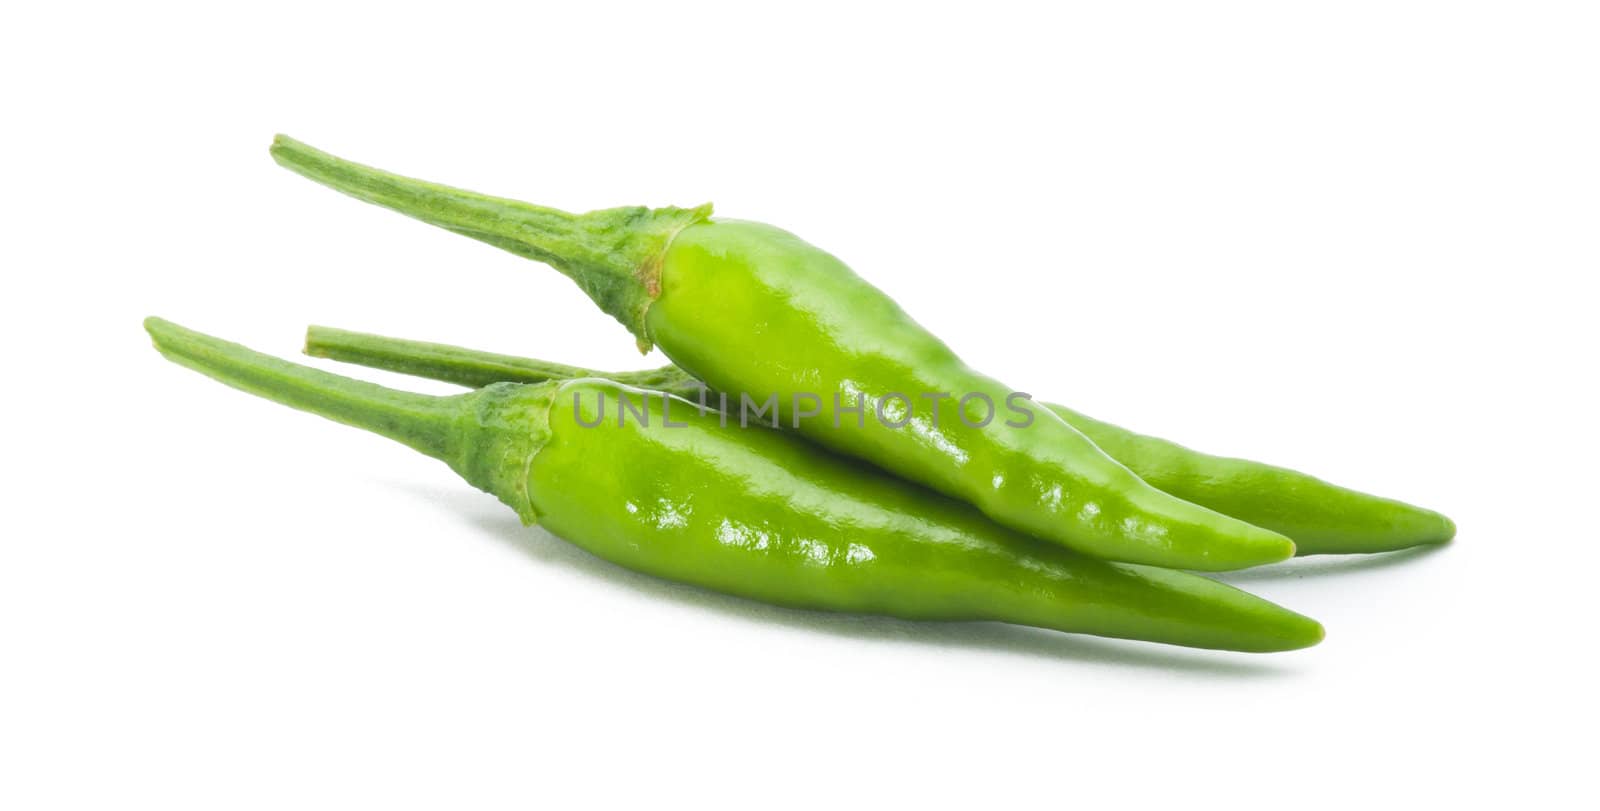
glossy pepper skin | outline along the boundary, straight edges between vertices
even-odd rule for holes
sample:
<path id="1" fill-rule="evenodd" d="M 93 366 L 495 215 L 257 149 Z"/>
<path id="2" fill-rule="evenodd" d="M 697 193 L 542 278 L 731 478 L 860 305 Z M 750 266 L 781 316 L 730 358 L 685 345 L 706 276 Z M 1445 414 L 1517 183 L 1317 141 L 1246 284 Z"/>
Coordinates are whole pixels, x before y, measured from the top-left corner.
<path id="1" fill-rule="evenodd" d="M 1297 555 L 1385 552 L 1448 541 L 1454 536 L 1454 523 L 1437 512 L 1335 485 L 1303 473 L 1255 461 L 1206 454 L 1160 438 L 1143 435 L 1051 403 L 1040 403 L 1092 440 L 1099 447 L 1157 489 L 1238 519 L 1284 534 L 1295 542 Z M 675 366 L 625 372 L 602 372 L 535 359 L 497 354 L 441 344 L 386 337 L 315 326 L 306 332 L 306 354 L 480 388 L 501 381 L 529 383 L 584 377 L 602 377 L 635 387 L 660 391 L 718 408 L 722 400 L 700 381 Z"/>
<path id="2" fill-rule="evenodd" d="M 1292 540 L 1168 495 L 1142 480 L 1049 410 L 1030 409 L 1031 422 L 1011 419 L 1012 389 L 967 367 L 952 351 L 838 259 L 778 228 L 751 222 L 709 220 L 709 208 L 619 208 L 578 215 L 444 187 L 357 165 L 281 136 L 271 150 L 279 164 L 338 190 L 553 266 L 573 279 L 598 305 L 632 330 L 643 348 L 656 343 L 678 366 L 718 390 L 763 403 L 772 395 L 785 416 L 815 399 L 816 415 L 799 422 L 798 432 L 832 450 L 859 458 L 976 507 L 1001 525 L 1104 559 L 1200 570 L 1229 570 L 1280 561 L 1295 553 Z M 925 393 L 947 393 L 943 415 Z"/>
<path id="3" fill-rule="evenodd" d="M 630 569 L 738 596 L 786 606 L 930 620 L 992 620 L 1060 630 L 1199 647 L 1261 652 L 1304 648 L 1323 638 L 1317 622 L 1226 585 L 1183 572 L 1091 559 L 996 526 L 968 507 L 810 446 L 781 432 L 730 429 L 685 401 L 595 378 L 530 385 L 499 383 L 462 396 L 434 397 L 395 391 L 269 357 L 155 318 L 145 327 L 165 357 L 244 391 L 386 436 L 446 462 L 469 482 L 501 499 L 522 516 L 600 557 Z M 648 426 L 632 415 L 618 423 L 617 402 L 625 397 L 647 411 Z"/>

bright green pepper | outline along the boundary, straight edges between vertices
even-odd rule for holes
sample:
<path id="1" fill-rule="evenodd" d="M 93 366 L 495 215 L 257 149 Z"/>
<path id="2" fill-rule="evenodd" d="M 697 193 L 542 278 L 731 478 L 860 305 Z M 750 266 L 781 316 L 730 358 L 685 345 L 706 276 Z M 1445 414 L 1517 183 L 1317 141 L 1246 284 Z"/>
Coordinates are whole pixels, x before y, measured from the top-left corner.
<path id="1" fill-rule="evenodd" d="M 992 620 L 1067 631 L 1199 647 L 1261 652 L 1300 648 L 1319 642 L 1324 632 L 1315 621 L 1224 584 L 1177 571 L 1091 559 L 999 527 L 964 505 L 819 450 L 785 432 L 731 429 L 686 401 L 594 378 L 529 385 L 498 383 L 465 395 L 437 397 L 397 391 L 293 364 L 153 318 L 145 326 L 165 357 L 244 391 L 389 437 L 447 463 L 469 482 L 503 500 L 528 523 L 536 522 L 601 558 L 634 570 L 747 598 L 788 606 L 929 620 Z M 644 407 L 644 422 L 614 410 L 622 398 Z"/>
<path id="2" fill-rule="evenodd" d="M 804 401 L 816 411 L 797 428 L 805 437 L 971 504 L 1002 525 L 1106 559 L 1201 570 L 1227 570 L 1280 561 L 1295 553 L 1292 540 L 1168 495 L 1143 481 L 1052 412 L 1026 409 L 1027 418 L 996 415 L 1000 407 L 1015 405 L 1017 392 L 967 367 L 953 352 L 837 259 L 784 231 L 758 223 L 708 220 L 709 208 L 618 208 L 578 215 L 440 186 L 353 164 L 280 136 L 271 149 L 278 163 L 335 189 L 553 266 L 572 278 L 599 306 L 631 329 L 644 349 L 654 342 L 679 366 L 719 391 L 751 398 L 797 420 Z"/>
<path id="3" fill-rule="evenodd" d="M 1142 435 L 1055 404 L 1041 403 L 1151 485 L 1185 500 L 1291 537 L 1299 555 L 1383 552 L 1451 540 L 1454 524 L 1440 513 L 1335 485 L 1300 472 L 1253 461 L 1205 454 L 1160 438 Z M 305 350 L 310 355 L 411 374 L 477 388 L 504 381 L 528 383 L 583 377 L 602 377 L 636 387 L 657 390 L 715 407 L 722 401 L 701 382 L 675 366 L 627 372 L 602 372 L 533 359 L 477 351 L 453 346 L 372 335 L 313 326 L 307 332 Z"/>

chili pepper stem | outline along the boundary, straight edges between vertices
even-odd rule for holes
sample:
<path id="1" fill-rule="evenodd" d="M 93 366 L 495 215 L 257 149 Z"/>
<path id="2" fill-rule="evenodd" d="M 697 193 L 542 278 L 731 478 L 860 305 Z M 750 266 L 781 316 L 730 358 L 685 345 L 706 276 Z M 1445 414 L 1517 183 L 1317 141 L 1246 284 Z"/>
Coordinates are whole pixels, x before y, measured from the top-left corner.
<path id="1" fill-rule="evenodd" d="M 154 316 L 143 322 L 156 347 L 165 357 L 240 390 L 393 439 L 432 457 L 453 463 L 457 457 L 455 421 L 460 413 L 462 397 L 439 397 L 398 391 L 273 358 L 235 344 L 190 330 Z"/>
<path id="2" fill-rule="evenodd" d="M 549 264 L 571 278 L 603 309 L 631 329 L 644 351 L 650 347 L 643 314 L 659 288 L 659 261 L 670 241 L 682 228 L 710 217 L 710 204 L 690 209 L 626 207 L 576 214 L 417 180 L 345 160 L 280 134 L 271 145 L 271 156 L 281 165 L 312 180 L 356 198 L 487 243 L 524 257 Z"/>
<path id="3" fill-rule="evenodd" d="M 288 362 L 152 317 L 144 325 L 163 356 L 233 387 L 291 407 L 387 437 L 448 464 L 473 485 L 500 498 L 528 524 L 536 523 L 537 515 L 532 505 L 524 469 L 550 438 L 548 414 L 558 383 L 535 385 L 495 384 L 468 394 L 442 397 L 399 391 Z"/>
<path id="4" fill-rule="evenodd" d="M 504 381 L 521 382 L 570 379 L 597 375 L 590 370 L 548 362 L 474 351 L 443 344 L 396 339 L 320 326 L 312 326 L 307 329 L 304 349 L 305 355 L 380 369 L 477 388 Z"/>

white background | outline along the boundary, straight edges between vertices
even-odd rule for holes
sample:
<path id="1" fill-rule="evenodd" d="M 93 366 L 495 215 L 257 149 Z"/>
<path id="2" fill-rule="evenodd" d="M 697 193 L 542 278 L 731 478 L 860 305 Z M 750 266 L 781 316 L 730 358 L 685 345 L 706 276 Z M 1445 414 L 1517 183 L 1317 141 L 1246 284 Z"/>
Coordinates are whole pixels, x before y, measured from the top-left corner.
<path id="1" fill-rule="evenodd" d="M 0 553 L 0 808 L 565 808 L 605 803 L 836 807 L 868 805 L 1338 807 L 1469 801 L 1555 807 L 1593 802 L 1596 444 L 1594 277 L 1600 269 L 1600 28 L 1593 3 L 1382 2 L 865 5 L 443 3 L 343 9 L 330 3 L 11 5 L 1 23 L 6 458 Z M 1448 512 L 1462 529 L 1447 549 L 1374 558 L 1302 560 L 1226 579 L 1323 620 L 1330 634 L 1319 648 L 1277 656 L 1210 653 L 982 625 L 934 626 L 772 609 L 636 576 L 575 551 L 404 447 L 242 395 L 159 359 L 139 326 L 150 313 L 287 356 L 312 322 L 622 369 L 660 364 L 554 271 L 324 190 L 273 165 L 265 149 L 276 131 L 400 172 L 577 210 L 626 204 L 717 204 L 720 214 L 777 223 L 840 255 L 981 368 L 1022 389 L 1190 446 L 1277 462 Z M 429 392 L 449 388 L 357 372 Z"/>

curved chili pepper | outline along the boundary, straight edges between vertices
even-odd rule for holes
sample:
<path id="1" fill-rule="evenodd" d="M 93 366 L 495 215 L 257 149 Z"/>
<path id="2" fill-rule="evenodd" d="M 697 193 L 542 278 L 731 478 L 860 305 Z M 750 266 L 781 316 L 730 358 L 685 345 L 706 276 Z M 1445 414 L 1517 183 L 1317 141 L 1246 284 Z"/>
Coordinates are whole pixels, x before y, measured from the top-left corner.
<path id="1" fill-rule="evenodd" d="M 732 430 L 683 400 L 594 378 L 529 385 L 499 383 L 461 396 L 437 397 L 397 391 L 294 364 L 153 318 L 144 325 L 165 357 L 241 390 L 385 436 L 447 463 L 470 483 L 509 504 L 526 523 L 537 523 L 603 559 L 637 571 L 778 605 L 929 620 L 991 620 L 1073 632 L 1208 648 L 1262 652 L 1303 648 L 1321 640 L 1323 629 L 1313 620 L 1226 585 L 1177 571 L 1092 559 L 1000 528 L 969 507 L 829 454 L 783 432 Z M 608 417 L 622 397 L 643 408 L 648 427 L 632 416 L 619 424 Z"/>
<path id="2" fill-rule="evenodd" d="M 1057 404 L 1041 403 L 1151 485 L 1172 495 L 1292 538 L 1298 555 L 1374 553 L 1449 541 L 1455 533 L 1452 521 L 1437 512 L 1345 488 L 1299 472 L 1259 462 L 1202 453 L 1164 439 L 1143 435 L 1087 416 Z M 661 391 L 689 400 L 719 407 L 720 396 L 676 366 L 626 372 L 603 372 L 534 359 L 496 354 L 451 346 L 313 326 L 307 330 L 305 352 L 311 355 L 480 388 L 501 381 L 528 383 L 584 377 L 602 377 L 635 387 Z"/>
<path id="3" fill-rule="evenodd" d="M 785 415 L 805 397 L 815 399 L 815 415 L 798 426 L 805 437 L 976 506 L 997 523 L 1098 557 L 1186 569 L 1227 570 L 1284 560 L 1295 552 L 1292 540 L 1168 495 L 1143 481 L 1052 412 L 1027 408 L 1024 396 L 967 366 L 946 346 L 836 258 L 779 229 L 759 223 L 709 220 L 710 208 L 614 208 L 579 215 L 445 187 L 363 167 L 279 135 L 271 150 L 280 165 L 345 193 L 553 266 L 573 279 L 599 306 L 633 331 L 643 349 L 656 342 L 677 365 L 720 391 L 749 396 Z M 938 394 L 950 397 L 940 419 Z M 1004 405 L 1023 416 L 996 415 Z M 931 395 L 931 408 L 914 404 Z"/>

